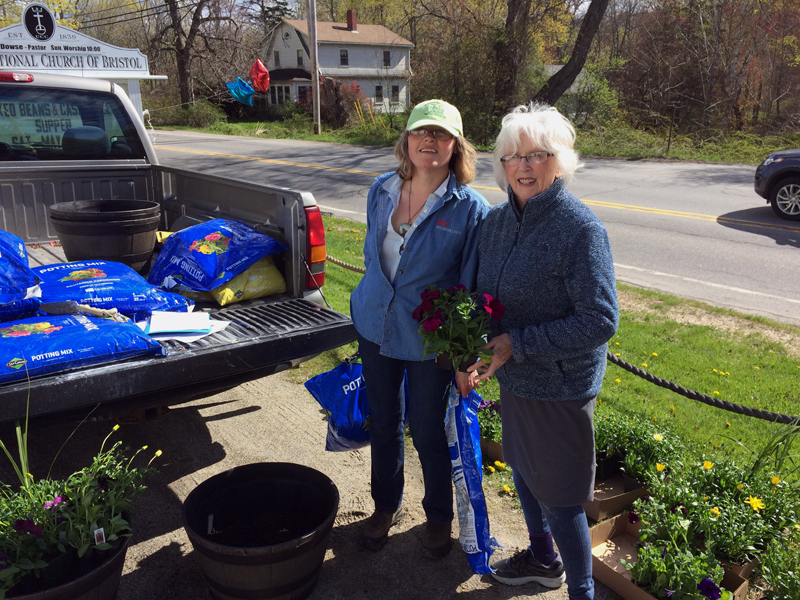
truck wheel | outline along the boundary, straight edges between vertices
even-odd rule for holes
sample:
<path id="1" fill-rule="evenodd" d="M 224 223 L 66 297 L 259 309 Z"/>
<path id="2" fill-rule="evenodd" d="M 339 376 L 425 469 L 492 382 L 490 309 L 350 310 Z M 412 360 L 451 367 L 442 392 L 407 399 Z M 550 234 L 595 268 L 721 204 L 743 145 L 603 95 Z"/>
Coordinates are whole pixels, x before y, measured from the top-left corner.
<path id="1" fill-rule="evenodd" d="M 794 221 L 800 221 L 800 178 L 796 177 L 790 177 L 780 182 L 772 191 L 770 198 L 771 205 L 774 212 L 781 218 Z"/>

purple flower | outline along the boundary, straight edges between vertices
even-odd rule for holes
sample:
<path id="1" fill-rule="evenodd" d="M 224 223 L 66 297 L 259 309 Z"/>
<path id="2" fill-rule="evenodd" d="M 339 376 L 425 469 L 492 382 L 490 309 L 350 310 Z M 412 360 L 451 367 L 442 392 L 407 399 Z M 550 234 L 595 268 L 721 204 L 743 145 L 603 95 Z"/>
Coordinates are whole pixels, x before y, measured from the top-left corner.
<path id="1" fill-rule="evenodd" d="M 640 518 L 638 514 L 631 510 L 628 514 L 628 519 L 631 524 L 636 524 L 639 522 Z"/>
<path id="2" fill-rule="evenodd" d="M 113 481 L 107 477 L 102 476 L 98 478 L 96 488 L 95 486 L 95 491 L 108 491 L 109 481 Z"/>
<path id="3" fill-rule="evenodd" d="M 666 557 L 667 551 L 667 546 L 665 545 L 663 550 L 662 553 L 662 559 Z"/>
<path id="4" fill-rule="evenodd" d="M 677 513 L 678 509 L 680 509 L 684 515 L 688 512 L 684 506 L 686 504 L 683 502 L 677 502 L 671 506 L 669 510 L 674 514 Z"/>
<path id="5" fill-rule="evenodd" d="M 65 501 L 64 497 L 60 496 L 56 496 L 52 501 L 45 502 L 44 507 L 47 511 L 57 507 L 60 504 L 64 503 Z"/>
<path id="6" fill-rule="evenodd" d="M 664 591 L 665 596 L 666 598 L 670 598 L 675 592 L 674 590 L 670 590 L 665 588 Z"/>
<path id="7" fill-rule="evenodd" d="M 8 567 L 8 559 L 7 555 L 3 552 L 0 552 L 0 570 L 2 570 Z"/>
<path id="8" fill-rule="evenodd" d="M 721 589 L 711 580 L 705 577 L 697 586 L 699 591 L 703 595 L 709 600 L 721 600 Z"/>
<path id="9" fill-rule="evenodd" d="M 38 538 L 42 538 L 42 527 L 34 523 L 32 519 L 21 520 L 21 519 L 15 522 L 13 529 L 22 533 L 31 533 Z"/>
<path id="10" fill-rule="evenodd" d="M 485 301 L 484 308 L 491 316 L 494 321 L 500 320 L 504 314 L 505 309 L 504 305 L 494 298 L 487 294 L 483 294 Z"/>
<path id="11" fill-rule="evenodd" d="M 458 284 L 447 289 L 446 292 L 455 293 L 456 293 L 460 291 L 466 291 L 467 288 L 462 284 Z M 437 298 L 438 296 L 438 291 L 437 293 Z"/>

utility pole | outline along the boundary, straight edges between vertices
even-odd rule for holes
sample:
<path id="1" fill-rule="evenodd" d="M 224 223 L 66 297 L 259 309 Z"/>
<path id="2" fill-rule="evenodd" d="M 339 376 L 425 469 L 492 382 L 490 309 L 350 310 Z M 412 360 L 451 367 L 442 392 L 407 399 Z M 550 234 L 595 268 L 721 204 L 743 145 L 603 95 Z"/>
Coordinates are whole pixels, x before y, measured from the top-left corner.
<path id="1" fill-rule="evenodd" d="M 312 90 L 313 121 L 314 125 L 314 134 L 321 135 L 320 104 L 319 73 L 318 64 L 317 22 L 316 19 L 316 0 L 306 0 L 307 18 L 310 43 L 310 51 Z"/>

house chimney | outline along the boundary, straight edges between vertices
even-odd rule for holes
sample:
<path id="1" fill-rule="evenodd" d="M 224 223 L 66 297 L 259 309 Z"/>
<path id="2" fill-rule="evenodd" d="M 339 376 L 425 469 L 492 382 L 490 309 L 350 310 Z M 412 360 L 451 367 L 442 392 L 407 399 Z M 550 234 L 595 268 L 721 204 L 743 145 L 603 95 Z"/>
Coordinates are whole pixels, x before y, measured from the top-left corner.
<path id="1" fill-rule="evenodd" d="M 347 18 L 347 28 L 353 32 L 357 32 L 357 11 L 354 9 L 348 9 L 346 14 Z"/>

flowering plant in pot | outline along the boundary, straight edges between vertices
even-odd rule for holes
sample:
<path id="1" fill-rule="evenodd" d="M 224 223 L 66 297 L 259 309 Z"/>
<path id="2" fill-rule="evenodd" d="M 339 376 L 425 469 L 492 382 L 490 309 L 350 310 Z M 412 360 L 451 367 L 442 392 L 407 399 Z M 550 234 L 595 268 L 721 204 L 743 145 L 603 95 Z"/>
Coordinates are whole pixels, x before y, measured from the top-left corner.
<path id="1" fill-rule="evenodd" d="M 0 484 L 0 600 L 43 591 L 66 583 L 84 575 L 112 558 L 126 537 L 131 535 L 130 517 L 133 513 L 133 501 L 144 492 L 143 479 L 149 470 L 153 459 L 162 453 L 158 450 L 146 466 L 133 466 L 134 458 L 148 447 L 142 447 L 130 456 L 122 449 L 120 440 L 105 450 L 108 439 L 120 426 L 115 426 L 90 464 L 62 480 L 47 477 L 37 480 L 30 472 L 27 447 L 27 425 L 23 428 L 18 423 L 16 428 L 19 460 L 15 460 L 1 440 L 0 447 L 8 457 L 20 483 L 18 490 L 4 482 Z"/>
<path id="2" fill-rule="evenodd" d="M 464 285 L 459 285 L 441 290 L 431 286 L 421 293 L 421 304 L 413 311 L 412 316 L 419 324 L 419 334 L 424 342 L 425 354 L 436 353 L 438 364 L 444 368 L 456 367 L 464 369 L 479 359 L 489 362 L 493 352 L 480 347 L 486 344 L 490 320 L 497 321 L 503 316 L 505 308 L 497 299 L 488 294 L 470 293 Z"/>

